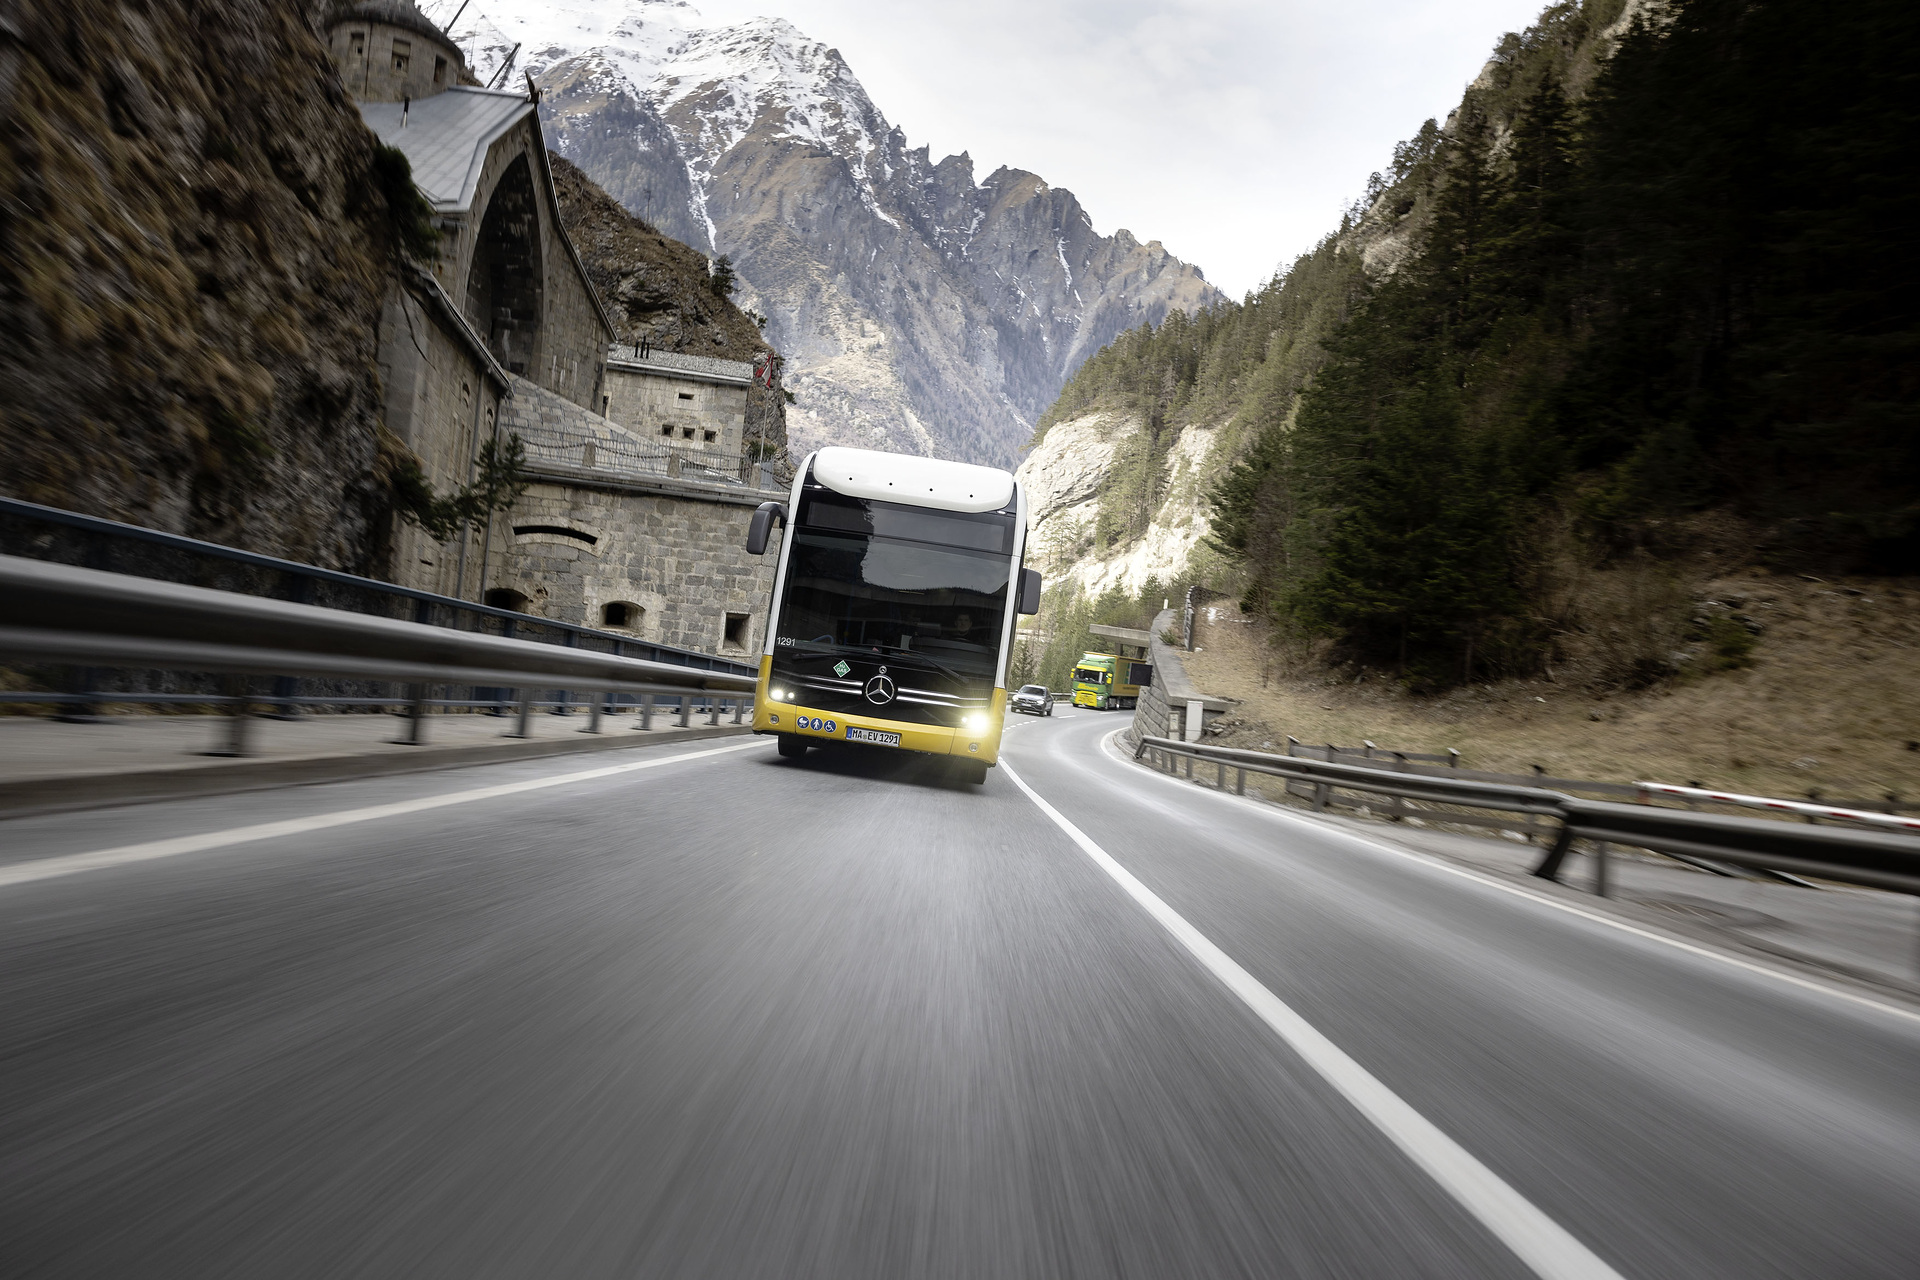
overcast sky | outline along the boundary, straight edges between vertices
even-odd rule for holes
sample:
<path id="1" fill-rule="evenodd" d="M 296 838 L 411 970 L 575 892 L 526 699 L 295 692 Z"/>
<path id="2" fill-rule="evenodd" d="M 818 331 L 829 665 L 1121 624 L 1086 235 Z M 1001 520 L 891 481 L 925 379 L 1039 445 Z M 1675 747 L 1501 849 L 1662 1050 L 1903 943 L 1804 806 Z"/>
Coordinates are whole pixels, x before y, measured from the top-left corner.
<path id="1" fill-rule="evenodd" d="M 1335 226 L 1342 208 L 1428 116 L 1445 117 L 1503 32 L 1523 28 L 1545 7 L 1543 0 L 894 0 L 693 0 L 711 23 L 777 13 L 842 53 L 884 114 L 937 159 L 966 149 L 980 178 L 1002 163 L 1029 170 L 1076 193 L 1103 235 L 1123 226 L 1200 266 L 1219 287 L 1238 298 Z"/>

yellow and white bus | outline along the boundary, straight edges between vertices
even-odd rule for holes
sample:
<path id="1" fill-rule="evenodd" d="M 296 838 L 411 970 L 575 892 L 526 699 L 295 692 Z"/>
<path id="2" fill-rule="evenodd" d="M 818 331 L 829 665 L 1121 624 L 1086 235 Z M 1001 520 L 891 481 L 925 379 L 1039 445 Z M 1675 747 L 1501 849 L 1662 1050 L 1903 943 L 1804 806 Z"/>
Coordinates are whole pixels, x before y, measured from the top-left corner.
<path id="1" fill-rule="evenodd" d="M 764 555 L 776 523 L 784 526 L 753 716 L 755 732 L 777 735 L 781 755 L 795 758 L 824 743 L 856 743 L 948 757 L 967 781 L 980 783 L 997 758 L 1006 705 L 1006 674 L 1016 614 L 1038 612 L 1040 574 L 1022 567 L 1026 535 L 1026 497 L 1007 471 L 912 456 L 830 446 L 809 455 L 798 470 L 787 504 L 765 502 L 754 515 L 747 550 Z"/>

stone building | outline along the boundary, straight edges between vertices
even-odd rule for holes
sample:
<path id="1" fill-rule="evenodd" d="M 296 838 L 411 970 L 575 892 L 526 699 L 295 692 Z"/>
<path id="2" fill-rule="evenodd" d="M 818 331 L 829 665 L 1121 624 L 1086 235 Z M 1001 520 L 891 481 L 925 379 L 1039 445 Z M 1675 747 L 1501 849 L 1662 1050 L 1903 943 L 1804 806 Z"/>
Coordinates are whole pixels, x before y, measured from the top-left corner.
<path id="1" fill-rule="evenodd" d="M 606 354 L 614 329 L 561 223 L 534 91 L 498 91 L 474 84 L 460 50 L 408 0 L 365 0 L 333 10 L 324 29 L 336 67 L 371 130 L 408 156 L 415 184 L 430 203 L 442 238 L 434 262 L 405 272 L 384 308 L 380 348 L 388 428 L 420 458 L 429 480 L 442 491 L 470 482 L 515 375 L 589 410 L 603 405 Z M 410 527 L 398 535 L 395 575 L 403 583 L 470 597 L 478 568 L 473 536 L 445 548 Z"/>
<path id="2" fill-rule="evenodd" d="M 743 454 L 748 392 L 754 379 L 753 364 L 700 356 L 655 352 L 636 346 L 617 345 L 609 350 L 606 368 L 607 391 L 602 408 L 608 418 L 638 435 L 682 449 L 729 455 Z"/>
<path id="3" fill-rule="evenodd" d="M 741 468 L 740 460 L 697 447 L 677 448 L 583 409 L 516 376 L 501 424 L 527 443 L 527 469 L 537 483 L 490 526 L 485 539 L 487 603 L 626 634 L 645 640 L 726 655 L 749 656 L 762 644 L 776 555 L 750 556 L 744 548 L 748 524 L 758 503 L 784 495 L 767 467 Z"/>
<path id="4" fill-rule="evenodd" d="M 536 90 L 505 91 L 476 85 L 458 48 L 408 0 L 365 0 L 331 11 L 323 27 L 334 63 L 367 124 L 384 143 L 402 150 L 443 234 L 435 260 L 403 271 L 383 313 L 380 351 L 387 427 L 420 458 L 429 481 L 442 493 L 473 481 L 482 443 L 518 434 L 535 484 L 513 507 L 453 544 L 439 545 L 415 528 L 401 528 L 396 536 L 395 578 L 405 584 L 711 653 L 750 655 L 761 642 L 775 556 L 749 557 L 743 549 L 748 521 L 774 481 L 749 459 L 745 428 L 753 365 L 611 345 L 614 329 L 563 225 L 541 129 Z"/>

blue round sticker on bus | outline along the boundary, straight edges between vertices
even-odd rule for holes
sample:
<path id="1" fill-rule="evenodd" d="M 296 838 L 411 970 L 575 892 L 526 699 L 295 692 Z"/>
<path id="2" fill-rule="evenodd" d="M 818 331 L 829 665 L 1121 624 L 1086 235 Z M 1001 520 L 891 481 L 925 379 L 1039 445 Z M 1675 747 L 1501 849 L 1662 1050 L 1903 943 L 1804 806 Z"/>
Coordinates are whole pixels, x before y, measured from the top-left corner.
<path id="1" fill-rule="evenodd" d="M 836 722 L 830 719 L 824 723 L 824 730 L 829 733 L 835 732 L 836 728 Z"/>

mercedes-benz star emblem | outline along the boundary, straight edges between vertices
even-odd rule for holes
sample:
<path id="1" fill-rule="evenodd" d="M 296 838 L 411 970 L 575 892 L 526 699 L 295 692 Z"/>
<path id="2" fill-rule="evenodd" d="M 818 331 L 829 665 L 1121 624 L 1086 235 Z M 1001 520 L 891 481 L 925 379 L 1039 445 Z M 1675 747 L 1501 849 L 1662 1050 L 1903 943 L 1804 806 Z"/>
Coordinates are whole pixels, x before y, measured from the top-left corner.
<path id="1" fill-rule="evenodd" d="M 882 673 L 871 678 L 864 687 L 864 697 L 868 702 L 877 706 L 889 704 L 895 698 L 896 690 L 894 683 Z"/>

